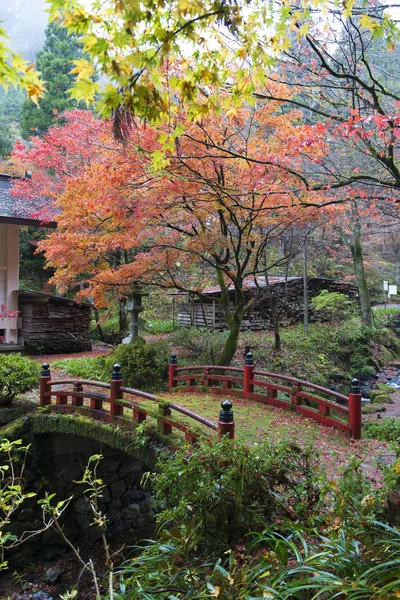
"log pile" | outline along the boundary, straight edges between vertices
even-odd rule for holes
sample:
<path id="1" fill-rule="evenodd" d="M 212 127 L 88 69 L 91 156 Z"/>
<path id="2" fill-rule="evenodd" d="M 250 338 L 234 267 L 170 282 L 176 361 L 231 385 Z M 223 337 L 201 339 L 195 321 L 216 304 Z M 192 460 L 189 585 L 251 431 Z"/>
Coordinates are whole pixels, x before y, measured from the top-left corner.
<path id="1" fill-rule="evenodd" d="M 43 354 L 73 353 L 91 350 L 90 331 L 91 307 L 87 305 L 78 305 L 77 303 L 65 304 L 54 302 L 36 302 L 33 300 L 20 303 L 20 312 L 22 319 L 22 327 L 20 335 L 26 345 L 35 352 Z"/>
<path id="2" fill-rule="evenodd" d="M 279 317 L 280 325 L 289 325 L 303 321 L 304 312 L 303 295 L 304 291 L 302 278 L 297 278 L 286 282 L 276 283 L 268 288 L 260 288 L 256 293 L 253 289 L 248 291 L 246 301 L 252 300 L 253 306 L 246 313 L 242 323 L 241 330 L 266 330 L 271 328 L 272 318 L 272 311 L 271 304 L 274 297 L 279 306 L 284 305 Z M 178 327 L 206 327 L 210 329 L 222 330 L 227 328 L 219 302 L 218 294 L 213 293 L 205 300 L 200 301 L 196 299 L 179 305 L 178 322 Z M 311 305 L 311 300 L 323 290 L 343 293 L 350 299 L 355 300 L 358 295 L 356 287 L 347 283 L 321 278 L 308 278 L 309 321 L 317 320 Z"/>

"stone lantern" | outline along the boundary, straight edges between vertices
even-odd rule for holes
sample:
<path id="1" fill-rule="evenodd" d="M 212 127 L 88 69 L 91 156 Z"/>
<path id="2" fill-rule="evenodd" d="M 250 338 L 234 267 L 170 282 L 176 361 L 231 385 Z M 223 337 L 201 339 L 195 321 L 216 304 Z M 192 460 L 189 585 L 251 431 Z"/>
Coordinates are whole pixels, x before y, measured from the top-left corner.
<path id="1" fill-rule="evenodd" d="M 136 282 L 133 282 L 127 295 L 127 300 L 125 310 L 129 313 L 130 317 L 130 331 L 128 336 L 122 340 L 122 344 L 129 344 L 133 338 L 139 337 L 138 327 L 139 321 L 139 313 L 145 309 L 142 305 L 142 297 L 148 296 L 148 293 L 143 292 L 142 286 Z"/>

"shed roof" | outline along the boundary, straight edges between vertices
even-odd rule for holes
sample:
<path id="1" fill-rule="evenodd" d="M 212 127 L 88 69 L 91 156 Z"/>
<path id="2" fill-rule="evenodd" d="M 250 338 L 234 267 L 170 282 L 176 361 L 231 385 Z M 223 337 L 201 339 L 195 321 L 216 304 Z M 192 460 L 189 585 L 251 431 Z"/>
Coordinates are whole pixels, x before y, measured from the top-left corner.
<path id="1" fill-rule="evenodd" d="M 79 302 L 75 300 L 45 293 L 22 289 L 23 290 L 16 290 L 16 292 L 20 298 L 24 302 L 36 301 L 43 302 L 49 302 L 57 304 L 66 305 L 70 305 L 87 307 L 92 308 L 93 305 L 87 301 L 81 301 Z"/>
<path id="2" fill-rule="evenodd" d="M 11 195 L 11 191 L 14 178 L 10 175 L 0 174 L 0 223 L 4 223 L 35 226 L 41 226 L 55 228 L 57 224 L 53 221 L 49 222 L 43 222 L 37 217 L 32 218 L 31 215 L 36 213 L 49 204 L 49 199 L 42 197 L 37 198 L 34 202 L 30 202 L 25 201 L 20 198 Z"/>
<path id="3" fill-rule="evenodd" d="M 270 276 L 267 281 L 266 276 L 258 276 L 255 278 L 246 278 L 244 281 L 244 289 L 250 290 L 260 288 L 264 288 L 268 285 L 274 286 L 281 284 L 295 282 L 303 282 L 303 276 L 291 276 L 287 277 L 283 276 Z M 308 277 L 308 282 L 319 281 L 329 283 L 334 283 L 339 289 L 340 287 L 347 288 L 351 288 L 358 289 L 352 284 L 347 282 L 334 280 L 329 278 L 319 277 Z M 220 294 L 221 290 L 219 286 L 214 286 L 203 289 L 202 293 L 206 295 Z M 228 286 L 230 291 L 234 290 L 233 283 Z"/>

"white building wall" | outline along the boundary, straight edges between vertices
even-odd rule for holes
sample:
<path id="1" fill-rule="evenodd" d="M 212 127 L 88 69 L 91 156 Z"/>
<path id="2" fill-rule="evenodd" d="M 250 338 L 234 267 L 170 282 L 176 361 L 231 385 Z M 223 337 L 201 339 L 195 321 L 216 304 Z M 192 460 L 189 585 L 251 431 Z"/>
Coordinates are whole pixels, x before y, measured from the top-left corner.
<path id="1" fill-rule="evenodd" d="M 4 224 L 0 224 L 0 304 L 4 304 L 7 311 L 18 311 L 18 294 L 17 294 L 19 279 L 19 225 Z M 0 321 L 0 330 L 4 330 L 5 340 L 8 343 L 18 344 L 18 317 L 8 317 Z"/>

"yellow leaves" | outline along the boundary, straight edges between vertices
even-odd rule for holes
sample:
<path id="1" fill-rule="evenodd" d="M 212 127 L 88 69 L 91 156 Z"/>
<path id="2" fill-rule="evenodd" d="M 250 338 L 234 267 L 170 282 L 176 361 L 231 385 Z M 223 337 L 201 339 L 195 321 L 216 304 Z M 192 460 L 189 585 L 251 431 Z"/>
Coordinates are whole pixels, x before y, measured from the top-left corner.
<path id="1" fill-rule="evenodd" d="M 372 32 L 381 26 L 376 21 L 366 14 L 362 14 L 359 19 L 359 24 L 361 28 L 364 28 L 369 30 Z"/>
<path id="2" fill-rule="evenodd" d="M 83 79 L 78 79 L 73 88 L 69 92 L 70 98 L 73 98 L 79 101 L 84 101 L 88 104 L 93 103 L 95 94 L 100 90 L 100 85 L 96 82 L 90 80 L 81 78 Z"/>
<path id="3" fill-rule="evenodd" d="M 90 79 L 94 73 L 94 65 L 88 61 L 84 59 L 81 59 L 72 61 L 76 66 L 70 72 L 70 74 L 77 74 L 77 80 L 86 79 Z"/>
<path id="4" fill-rule="evenodd" d="M 393 468 L 393 472 L 397 474 L 400 474 L 400 460 L 398 460 L 394 463 Z"/>

